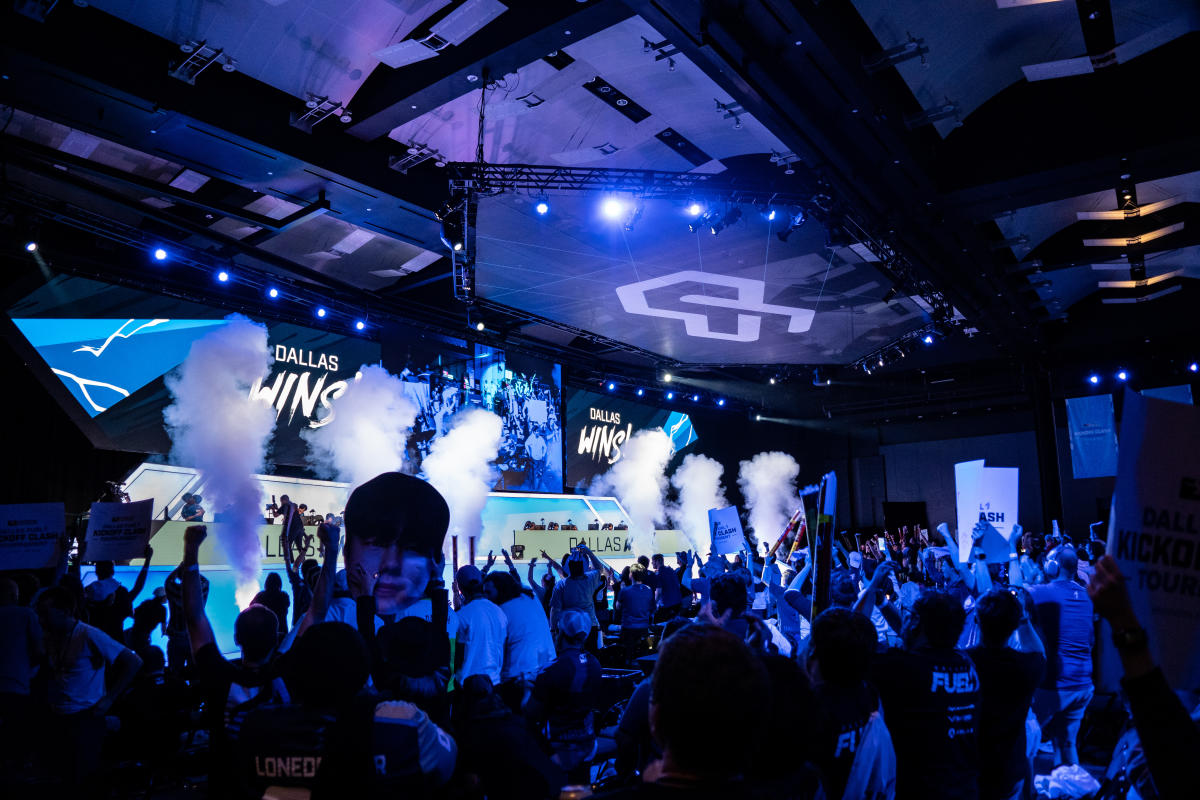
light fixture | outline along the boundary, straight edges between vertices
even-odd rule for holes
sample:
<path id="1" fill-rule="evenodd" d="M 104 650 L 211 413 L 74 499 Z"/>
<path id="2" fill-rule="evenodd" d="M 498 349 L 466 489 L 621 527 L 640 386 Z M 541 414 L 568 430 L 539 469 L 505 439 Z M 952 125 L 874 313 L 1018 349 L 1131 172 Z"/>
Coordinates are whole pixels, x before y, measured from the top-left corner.
<path id="1" fill-rule="evenodd" d="M 755 416 L 755 420 L 757 421 L 761 421 L 763 419 L 762 418 L 761 414 L 756 414 Z"/>
<path id="2" fill-rule="evenodd" d="M 777 379 L 773 376 L 769 378 L 769 384 L 771 385 L 775 385 L 777 381 Z"/>
<path id="3" fill-rule="evenodd" d="M 616 390 L 616 384 L 613 382 L 608 382 L 606 386 L 607 390 L 611 392 Z"/>
<path id="4" fill-rule="evenodd" d="M 645 390 L 642 388 L 638 388 L 636 391 L 636 395 L 640 397 L 644 396 Z"/>
<path id="5" fill-rule="evenodd" d="M 1197 362 L 1191 362 L 1188 367 L 1188 371 L 1195 373 L 1200 369 L 1200 364 Z"/>
<path id="6" fill-rule="evenodd" d="M 363 320 L 358 320 L 355 324 L 355 329 L 362 332 L 365 328 L 365 324 Z"/>
<path id="7" fill-rule="evenodd" d="M 38 246 L 37 242 L 31 241 L 25 244 L 25 251 L 32 253 L 38 251 Z"/>
<path id="8" fill-rule="evenodd" d="M 324 318 L 327 314 L 327 310 L 323 307 L 318 307 L 315 312 L 317 317 Z"/>
<path id="9" fill-rule="evenodd" d="M 927 334 L 922 338 L 922 342 L 926 345 L 932 345 L 934 342 L 934 338 L 932 334 Z"/>
<path id="10" fill-rule="evenodd" d="M 699 203 L 693 203 L 688 206 L 687 212 L 692 216 L 698 216 L 702 213 L 704 209 Z"/>
<path id="11" fill-rule="evenodd" d="M 670 383 L 673 379 L 672 373 L 667 372 L 662 375 L 662 381 L 666 383 Z"/>
<path id="12" fill-rule="evenodd" d="M 699 400 L 699 395 L 695 393 L 692 397 L 692 401 L 694 402 L 698 402 Z"/>
<path id="13" fill-rule="evenodd" d="M 278 298 L 279 292 L 277 288 L 272 287 L 268 289 L 267 294 L 269 298 L 274 299 Z"/>
<path id="14" fill-rule="evenodd" d="M 475 329 L 480 332 L 485 331 L 486 327 L 485 323 L 482 321 L 480 321 L 475 324 Z"/>
<path id="15" fill-rule="evenodd" d="M 219 282 L 228 282 L 230 277 L 227 271 L 222 270 L 218 272 L 216 277 Z"/>
<path id="16" fill-rule="evenodd" d="M 158 261 L 163 261 L 167 259 L 168 255 L 167 251 L 161 247 L 155 249 L 152 254 L 154 259 Z"/>
<path id="17" fill-rule="evenodd" d="M 1093 385 L 1098 385 L 1100 381 L 1099 375 L 1092 373 L 1088 378 L 1088 382 Z"/>
<path id="18" fill-rule="evenodd" d="M 796 230 L 803 226 L 806 221 L 806 215 L 804 209 L 799 209 L 791 219 L 788 228 L 777 233 L 779 240 L 784 242 L 788 241 L 789 236 Z"/>
<path id="19" fill-rule="evenodd" d="M 770 209 L 767 215 L 767 221 L 773 221 L 776 217 L 776 212 L 774 209 Z"/>
<path id="20" fill-rule="evenodd" d="M 674 392 L 667 392 L 666 397 L 667 401 L 673 400 L 675 396 Z"/>
<path id="21" fill-rule="evenodd" d="M 710 231 L 714 236 L 719 234 L 725 228 L 735 223 L 741 218 L 742 214 L 740 207 L 734 206 L 718 221 L 709 222 Z"/>
<path id="22" fill-rule="evenodd" d="M 899 295 L 899 288 L 893 284 L 885 293 L 882 298 L 882 302 L 889 303 Z"/>
<path id="23" fill-rule="evenodd" d="M 1116 378 L 1121 381 L 1126 381 L 1128 378 L 1128 372 L 1124 369 L 1120 369 L 1116 374 Z"/>
<path id="24" fill-rule="evenodd" d="M 885 364 L 884 358 L 882 356 L 878 359 L 878 363 L 879 367 L 883 367 Z"/>
<path id="25" fill-rule="evenodd" d="M 550 207 L 549 206 L 547 198 L 539 196 L 534 207 L 537 214 L 544 215 L 548 213 Z"/>
<path id="26" fill-rule="evenodd" d="M 717 406 L 722 407 L 725 405 L 725 399 L 720 397 L 717 401 Z"/>
<path id="27" fill-rule="evenodd" d="M 620 200 L 613 197 L 609 197 L 604 200 L 601 205 L 601 212 L 604 217 L 611 220 L 618 220 L 624 215 L 625 209 L 625 204 Z"/>

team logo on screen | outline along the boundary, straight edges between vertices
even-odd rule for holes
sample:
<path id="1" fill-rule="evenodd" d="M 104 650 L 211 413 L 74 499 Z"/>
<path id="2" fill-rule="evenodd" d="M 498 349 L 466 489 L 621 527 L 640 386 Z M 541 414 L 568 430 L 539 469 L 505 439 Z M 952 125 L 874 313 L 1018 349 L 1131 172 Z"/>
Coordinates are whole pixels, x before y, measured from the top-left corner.
<path id="1" fill-rule="evenodd" d="M 760 337 L 763 315 L 774 315 L 788 317 L 788 333 L 804 333 L 810 329 L 815 314 L 813 310 L 765 303 L 766 282 L 753 279 L 718 275 L 692 270 L 686 270 L 618 287 L 615 292 L 628 313 L 683 321 L 686 334 L 694 337 L 740 342 L 756 342 Z M 651 306 L 646 296 L 648 292 L 685 283 L 694 283 L 736 289 L 736 296 L 729 297 L 727 292 L 712 296 L 700 294 L 685 294 L 678 297 L 677 302 L 704 307 L 714 307 L 738 310 L 736 334 L 711 330 L 707 313 L 657 308 Z"/>

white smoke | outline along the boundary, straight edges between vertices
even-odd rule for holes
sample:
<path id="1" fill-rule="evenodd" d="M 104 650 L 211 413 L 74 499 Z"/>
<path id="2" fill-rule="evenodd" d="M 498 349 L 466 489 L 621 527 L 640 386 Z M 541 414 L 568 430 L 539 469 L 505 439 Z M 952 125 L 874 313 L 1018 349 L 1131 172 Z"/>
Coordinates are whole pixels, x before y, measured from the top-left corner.
<path id="1" fill-rule="evenodd" d="M 780 535 L 799 503 L 796 481 L 799 471 L 799 466 L 792 456 L 782 452 L 772 451 L 757 454 L 750 460 L 740 462 L 738 482 L 747 506 L 749 521 L 756 542 L 773 542 Z"/>
<path id="2" fill-rule="evenodd" d="M 383 473 L 400 470 L 405 461 L 406 443 L 419 409 L 404 393 L 402 381 L 377 364 L 362 367 L 337 400 L 335 413 L 328 423 L 318 428 L 307 428 L 301 434 L 308 445 L 308 462 L 317 474 L 357 486 Z"/>
<path id="3" fill-rule="evenodd" d="M 428 480 L 445 498 L 450 512 L 449 534 L 464 537 L 479 537 L 483 530 L 482 514 L 489 493 L 500 475 L 494 463 L 501 444 L 503 424 L 499 416 L 482 409 L 474 408 L 458 413 L 452 418 L 450 431 L 433 441 L 430 453 L 421 463 Z M 497 550 L 503 545 L 498 540 L 494 542 L 479 542 L 477 551 Z"/>
<path id="4" fill-rule="evenodd" d="M 668 481 L 665 471 L 674 451 L 671 439 L 663 430 L 655 428 L 636 432 L 621 446 L 621 458 L 605 473 L 592 482 L 590 490 L 591 494 L 611 494 L 616 497 L 629 515 L 629 534 L 635 555 L 649 555 L 653 544 L 653 535 L 656 523 L 666 521 L 665 498 Z"/>
<path id="5" fill-rule="evenodd" d="M 178 369 L 165 379 L 174 402 L 164 410 L 164 418 L 173 446 L 174 461 L 198 468 L 209 496 L 208 506 L 223 522 L 217 529 L 217 542 L 236 575 L 238 607 L 246 607 L 259 588 L 261 552 L 257 529 L 262 520 L 261 489 L 253 476 L 263 471 L 267 445 L 276 424 L 276 412 L 270 405 L 251 398 L 250 387 L 266 375 L 272 362 L 266 327 L 235 314 L 226 318 L 229 322 L 192 343 L 188 356 Z"/>
<path id="6" fill-rule="evenodd" d="M 667 512 L 675 526 L 684 532 L 694 551 L 703 557 L 711 547 L 711 537 L 708 516 L 708 509 L 721 508 L 728 506 L 721 483 L 724 467 L 718 462 L 703 455 L 688 454 L 671 477 L 671 484 L 678 492 L 678 501 L 667 508 Z"/>

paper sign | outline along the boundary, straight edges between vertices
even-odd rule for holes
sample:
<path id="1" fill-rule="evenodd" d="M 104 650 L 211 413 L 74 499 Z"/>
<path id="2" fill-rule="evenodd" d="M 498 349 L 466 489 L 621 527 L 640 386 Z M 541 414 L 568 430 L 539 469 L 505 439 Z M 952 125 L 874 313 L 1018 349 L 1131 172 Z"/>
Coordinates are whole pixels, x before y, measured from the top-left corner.
<path id="1" fill-rule="evenodd" d="M 969 561 L 973 539 L 971 533 L 978 518 L 977 485 L 985 462 L 981 460 L 954 464 L 955 474 L 957 523 L 959 551 L 959 562 Z"/>
<path id="2" fill-rule="evenodd" d="M 114 561 L 141 558 L 150 536 L 150 519 L 153 512 L 153 499 L 131 503 L 92 503 L 86 535 L 87 545 L 85 559 L 90 562 L 101 561 Z"/>
<path id="3" fill-rule="evenodd" d="M 712 544 L 712 553 L 717 554 L 739 553 L 744 547 L 745 541 L 736 505 L 720 509 L 710 509 L 708 513 Z"/>
<path id="4" fill-rule="evenodd" d="M 38 569 L 55 567 L 59 556 L 59 541 L 65 532 L 65 513 L 63 503 L 24 504 L 0 505 L 0 569 Z"/>
<path id="5" fill-rule="evenodd" d="M 1193 445 L 1200 440 L 1200 409 L 1174 402 L 1144 398 L 1129 389 L 1125 391 L 1118 466 L 1107 550 L 1116 560 L 1125 579 L 1135 613 L 1147 631 L 1154 661 L 1161 666 L 1170 686 L 1181 689 L 1200 686 L 1200 648 L 1193 646 L 1200 638 L 1200 449 Z"/>
<path id="6" fill-rule="evenodd" d="M 1007 543 L 1018 517 L 1019 468 L 985 467 L 983 460 L 955 464 L 959 557 L 962 562 L 969 558 L 974 541 L 973 531 L 978 523 L 985 523 L 988 527 L 981 542 L 990 559 L 1002 550 L 1006 559 L 1008 551 Z"/>

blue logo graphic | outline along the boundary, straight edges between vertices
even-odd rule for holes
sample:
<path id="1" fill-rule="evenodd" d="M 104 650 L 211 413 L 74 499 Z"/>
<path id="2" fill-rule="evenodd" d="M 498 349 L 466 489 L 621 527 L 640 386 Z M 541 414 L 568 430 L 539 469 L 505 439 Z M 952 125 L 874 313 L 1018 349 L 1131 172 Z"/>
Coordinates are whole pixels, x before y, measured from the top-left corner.
<path id="1" fill-rule="evenodd" d="M 89 415 L 94 418 L 140 389 L 176 367 L 185 359 L 193 342 L 217 327 L 227 324 L 223 319 L 193 320 L 149 319 L 78 319 L 25 318 L 12 321 Z"/>
<path id="2" fill-rule="evenodd" d="M 668 434 L 671 439 L 676 452 L 680 451 L 698 439 L 691 421 L 688 415 L 678 412 L 671 412 L 663 426 L 664 431 Z"/>

